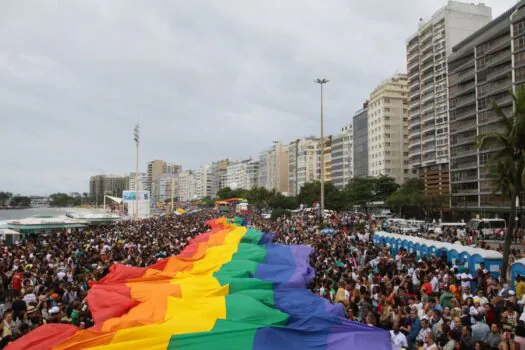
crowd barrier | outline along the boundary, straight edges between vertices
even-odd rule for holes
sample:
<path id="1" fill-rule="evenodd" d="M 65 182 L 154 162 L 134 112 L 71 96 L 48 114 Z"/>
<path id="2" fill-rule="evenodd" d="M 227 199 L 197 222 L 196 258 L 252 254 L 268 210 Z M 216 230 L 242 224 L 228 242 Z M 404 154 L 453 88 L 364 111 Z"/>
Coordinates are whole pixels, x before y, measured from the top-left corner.
<path id="1" fill-rule="evenodd" d="M 418 258 L 430 255 L 442 256 L 446 255 L 448 262 L 457 266 L 461 264 L 470 271 L 471 274 L 475 274 L 481 263 L 485 263 L 485 268 L 490 272 L 493 277 L 499 277 L 501 268 L 503 261 L 503 255 L 496 251 L 470 247 L 461 245 L 425 239 L 417 237 L 403 235 L 384 232 L 374 232 L 373 240 L 376 245 L 385 246 L 390 244 L 391 253 L 395 255 L 401 248 L 405 248 L 409 253 L 416 253 Z M 523 264 L 519 266 L 523 268 L 523 274 L 525 274 L 525 259 L 523 259 Z"/>

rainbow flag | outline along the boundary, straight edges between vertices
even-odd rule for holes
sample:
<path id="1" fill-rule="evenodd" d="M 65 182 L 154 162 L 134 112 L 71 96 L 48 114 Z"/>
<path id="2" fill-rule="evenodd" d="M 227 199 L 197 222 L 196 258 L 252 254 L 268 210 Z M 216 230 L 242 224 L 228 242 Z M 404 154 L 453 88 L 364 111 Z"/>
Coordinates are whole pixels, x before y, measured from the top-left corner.
<path id="1" fill-rule="evenodd" d="M 194 238 L 181 254 L 163 260 L 146 268 L 113 265 L 109 274 L 92 287 L 88 294 L 88 301 L 95 323 L 93 328 L 81 330 L 69 324 L 48 324 L 40 327 L 9 345 L 7 349 L 54 349 L 58 350 L 87 349 L 153 349 L 216 350 L 229 349 L 266 350 L 281 349 L 285 350 L 391 349 L 389 332 L 346 320 L 341 304 L 333 305 L 305 288 L 315 275 L 308 261 L 312 249 L 306 246 L 290 246 L 271 243 L 271 236 L 243 226 L 240 220 L 217 219 L 208 223 L 212 230 Z"/>

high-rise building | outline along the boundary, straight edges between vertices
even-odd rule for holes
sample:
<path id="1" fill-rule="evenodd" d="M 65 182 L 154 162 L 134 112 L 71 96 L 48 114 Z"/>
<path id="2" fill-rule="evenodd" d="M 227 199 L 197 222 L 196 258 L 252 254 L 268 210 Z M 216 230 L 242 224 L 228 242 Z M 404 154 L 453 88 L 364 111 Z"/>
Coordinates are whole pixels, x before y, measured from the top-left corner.
<path id="1" fill-rule="evenodd" d="M 363 104 L 363 108 L 355 113 L 352 119 L 353 127 L 353 161 L 354 177 L 365 177 L 369 176 L 368 167 L 368 158 L 369 154 L 368 145 L 368 100 Z"/>
<path id="2" fill-rule="evenodd" d="M 312 137 L 294 140 L 288 145 L 289 169 L 289 192 L 292 197 L 298 195 L 302 187 L 307 183 L 317 181 L 319 180 L 319 169 L 320 143 L 318 138 Z"/>
<path id="3" fill-rule="evenodd" d="M 331 159 L 332 139 L 332 135 L 329 135 L 324 137 L 324 181 L 327 182 L 332 182 L 331 165 L 332 160 Z M 317 167 L 319 172 L 317 176 L 319 180 L 321 177 L 321 167 L 320 163 L 321 159 L 320 160 L 321 148 L 320 150 L 321 145 L 319 145 L 319 158 Z"/>
<path id="4" fill-rule="evenodd" d="M 503 131 L 500 117 L 494 112 L 493 103 L 497 103 L 507 115 L 512 113 L 513 101 L 510 92 L 525 85 L 525 0 L 519 3 L 454 47 L 448 63 L 449 81 L 451 204 L 455 210 L 487 212 L 495 211 L 509 206 L 501 195 L 494 194 L 489 161 L 494 154 L 493 148 L 479 150 L 477 142 L 484 133 Z"/>
<path id="5" fill-rule="evenodd" d="M 204 165 L 199 168 L 195 173 L 196 191 L 195 195 L 198 198 L 212 197 L 211 188 L 211 169 L 209 165 Z"/>
<path id="6" fill-rule="evenodd" d="M 147 185 L 147 180 L 148 178 L 146 173 L 139 173 L 137 177 L 135 172 L 131 172 L 129 176 L 129 183 L 128 187 L 130 191 L 142 191 L 146 189 Z M 137 189 L 135 183 L 138 178 L 138 187 Z"/>
<path id="7" fill-rule="evenodd" d="M 409 95 L 409 166 L 415 173 L 419 172 L 419 176 L 425 183 L 425 189 L 428 194 L 449 193 L 449 138 L 448 115 L 447 60 L 452 51 L 452 47 L 491 21 L 491 8 L 481 4 L 472 4 L 453 1 L 449 1 L 446 6 L 440 9 L 428 20 L 420 19 L 418 29 L 407 41 L 407 64 Z"/>
<path id="8" fill-rule="evenodd" d="M 195 172 L 191 170 L 181 171 L 178 175 L 178 183 L 177 192 L 178 196 L 177 196 L 180 201 L 189 201 L 197 199 L 196 193 Z"/>
<path id="9" fill-rule="evenodd" d="M 390 78 L 385 80 L 371 93 L 368 106 L 368 172 L 370 176 L 376 176 L 385 175 L 390 176 L 395 179 L 398 184 L 402 184 L 409 174 L 408 165 L 408 143 L 407 139 L 408 135 L 407 89 L 407 76 L 404 74 L 396 74 Z"/>
<path id="10" fill-rule="evenodd" d="M 254 160 L 249 159 L 247 160 L 231 162 L 230 163 L 227 168 L 226 181 L 226 187 L 230 187 L 232 189 L 250 189 L 257 186 L 258 178 L 259 162 Z"/>
<path id="11" fill-rule="evenodd" d="M 342 128 L 341 133 L 332 137 L 331 152 L 331 181 L 333 185 L 339 189 L 343 189 L 353 176 L 353 126 L 351 124 Z"/>
<path id="12" fill-rule="evenodd" d="M 217 192 L 221 189 L 226 187 L 227 169 L 230 160 L 227 159 L 213 162 L 210 168 L 210 191 L 212 199 L 217 197 Z"/>
<path id="13" fill-rule="evenodd" d="M 165 203 L 170 200 L 173 195 L 174 201 L 177 196 L 178 190 L 178 184 L 179 180 L 178 178 L 178 174 L 166 173 L 159 176 L 156 180 L 153 187 L 157 192 L 152 195 L 157 201 L 161 203 Z"/>
<path id="14" fill-rule="evenodd" d="M 286 194 L 288 193 L 288 173 L 289 169 L 288 158 L 288 147 L 280 142 L 274 142 L 273 146 L 268 150 L 261 152 L 259 159 L 259 175 L 258 186 L 263 187 L 269 190 L 274 190 Z"/>
<path id="15" fill-rule="evenodd" d="M 147 175 L 146 190 L 150 191 L 152 198 L 152 203 L 154 203 L 159 199 L 155 196 L 160 191 L 154 186 L 157 182 L 158 177 L 164 174 L 175 174 L 179 173 L 183 168 L 179 165 L 168 163 L 162 160 L 149 161 L 147 167 Z"/>
<path id="16" fill-rule="evenodd" d="M 103 203 L 104 195 L 109 195 L 117 197 L 121 197 L 124 190 L 128 190 L 129 182 L 128 176 L 110 175 L 102 174 L 104 175 L 96 175 L 90 177 L 89 186 L 89 193 L 91 198 L 95 199 L 96 205 Z"/>

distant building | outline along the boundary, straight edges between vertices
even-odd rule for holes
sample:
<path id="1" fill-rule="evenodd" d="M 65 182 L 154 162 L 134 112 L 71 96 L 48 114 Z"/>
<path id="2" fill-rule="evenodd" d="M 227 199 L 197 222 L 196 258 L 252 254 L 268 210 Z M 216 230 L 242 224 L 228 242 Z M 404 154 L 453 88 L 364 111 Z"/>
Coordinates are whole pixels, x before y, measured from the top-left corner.
<path id="1" fill-rule="evenodd" d="M 152 195 L 157 201 L 164 204 L 167 200 L 171 200 L 172 196 L 175 198 L 177 195 L 178 188 L 177 188 L 179 180 L 178 174 L 171 174 L 167 173 L 161 175 L 157 178 L 153 187 L 157 192 Z"/>
<path id="2" fill-rule="evenodd" d="M 353 149 L 354 169 L 354 177 L 365 177 L 369 176 L 368 167 L 368 159 L 369 155 L 368 142 L 368 102 L 365 102 L 362 109 L 356 112 L 353 117 L 353 139 L 354 145 Z"/>
<path id="3" fill-rule="evenodd" d="M 195 173 L 195 177 L 196 187 L 195 193 L 196 197 L 201 199 L 207 197 L 212 197 L 211 186 L 212 180 L 211 173 L 211 169 L 209 165 L 204 165 L 199 168 Z"/>
<path id="4" fill-rule="evenodd" d="M 149 161 L 147 167 L 147 171 L 146 190 L 150 191 L 152 198 L 152 203 L 157 203 L 158 199 L 155 194 L 159 193 L 159 189 L 155 188 L 155 184 L 156 184 L 159 177 L 164 174 L 178 174 L 182 170 L 181 166 L 176 164 L 168 163 L 162 160 Z"/>
<path id="5" fill-rule="evenodd" d="M 95 199 L 97 205 L 103 202 L 105 194 L 117 197 L 121 197 L 124 190 L 128 190 L 129 182 L 129 176 L 109 175 L 98 175 L 90 177 L 89 185 L 89 193 L 91 198 Z"/>
<path id="6" fill-rule="evenodd" d="M 136 188 L 135 184 L 137 177 L 135 172 L 131 172 L 129 176 L 129 182 L 128 189 L 131 191 L 142 191 L 146 190 L 148 177 L 146 173 L 139 173 L 138 176 L 138 187 Z"/>
<path id="7" fill-rule="evenodd" d="M 368 106 L 368 174 L 375 177 L 385 175 L 394 178 L 397 183 L 401 185 L 409 175 L 408 162 L 408 123 L 407 100 L 407 76 L 404 74 L 396 74 L 390 78 L 383 81 L 370 95 Z"/>
<path id="8" fill-rule="evenodd" d="M 331 155 L 331 181 L 333 185 L 339 189 L 343 189 L 353 176 L 353 127 L 351 123 L 350 125 L 343 127 L 340 134 L 332 136 Z"/>
<path id="9" fill-rule="evenodd" d="M 44 197 L 32 196 L 31 199 L 31 207 L 36 208 L 44 208 L 49 207 L 49 204 L 50 202 L 48 197 Z"/>
<path id="10" fill-rule="evenodd" d="M 258 186 L 266 188 L 268 190 L 275 190 L 282 193 L 287 194 L 289 190 L 288 177 L 289 168 L 288 155 L 288 147 L 280 142 L 274 142 L 273 146 L 268 150 L 261 152 L 259 159 L 259 173 Z"/>
<path id="11" fill-rule="evenodd" d="M 210 193 L 212 198 L 217 198 L 217 192 L 221 189 L 226 187 L 227 173 L 227 168 L 229 164 L 229 159 L 217 161 L 212 163 L 210 167 Z"/>
<path id="12" fill-rule="evenodd" d="M 510 205 L 501 194 L 495 194 L 492 182 L 492 170 L 488 162 L 496 151 L 490 148 L 479 150 L 477 142 L 483 134 L 504 131 L 500 117 L 494 112 L 492 104 L 497 103 L 507 115 L 512 114 L 513 102 L 511 92 L 525 86 L 525 1 L 520 1 L 506 12 L 454 46 L 448 60 L 448 82 L 450 118 L 450 163 L 451 205 L 455 212 L 461 211 L 469 213 L 476 212 L 489 216 L 497 212 L 507 212 Z"/>
<path id="13" fill-rule="evenodd" d="M 196 183 L 195 172 L 191 170 L 187 170 L 179 173 L 178 176 L 178 189 L 177 196 L 180 201 L 189 201 L 197 199 L 196 192 Z"/>
<path id="14" fill-rule="evenodd" d="M 450 185 L 449 168 L 449 128 L 448 111 L 447 64 L 448 56 L 453 52 L 451 48 L 492 20 L 491 8 L 481 3 L 468 3 L 453 1 L 449 1 L 445 6 L 434 13 L 429 20 L 420 20 L 417 31 L 408 39 L 406 47 L 409 95 L 409 165 L 420 177 L 424 181 L 427 194 L 448 193 Z"/>
<path id="15" fill-rule="evenodd" d="M 292 197 L 298 195 L 302 187 L 307 183 L 318 181 L 320 177 L 319 175 L 320 171 L 319 167 L 320 145 L 319 139 L 314 137 L 310 137 L 296 140 L 291 142 L 288 147 L 289 169 L 289 192 Z"/>
<path id="16" fill-rule="evenodd" d="M 228 165 L 226 175 L 226 187 L 230 187 L 232 189 L 250 189 L 257 186 L 258 181 L 259 161 L 249 159 L 242 161 L 232 162 Z"/>

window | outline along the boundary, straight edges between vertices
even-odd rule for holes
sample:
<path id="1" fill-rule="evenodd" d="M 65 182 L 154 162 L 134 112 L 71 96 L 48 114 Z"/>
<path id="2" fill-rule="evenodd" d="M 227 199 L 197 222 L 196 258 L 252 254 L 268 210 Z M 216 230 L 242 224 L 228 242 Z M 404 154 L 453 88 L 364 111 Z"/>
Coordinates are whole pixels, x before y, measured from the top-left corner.
<path id="1" fill-rule="evenodd" d="M 525 33 L 525 21 L 520 21 L 522 22 L 515 23 L 513 26 L 513 35 L 516 36 Z"/>
<path id="2" fill-rule="evenodd" d="M 390 99 L 389 98 L 385 98 L 384 101 L 384 103 L 390 103 Z"/>
<path id="3" fill-rule="evenodd" d="M 389 107 L 385 107 L 384 110 L 386 112 L 390 112 L 390 108 Z"/>
<path id="4" fill-rule="evenodd" d="M 515 50 L 519 50 L 525 47 L 525 35 L 514 40 L 514 48 Z"/>

